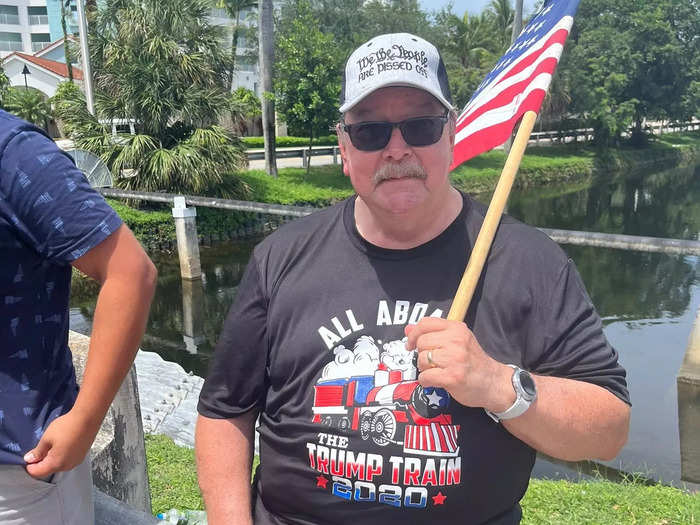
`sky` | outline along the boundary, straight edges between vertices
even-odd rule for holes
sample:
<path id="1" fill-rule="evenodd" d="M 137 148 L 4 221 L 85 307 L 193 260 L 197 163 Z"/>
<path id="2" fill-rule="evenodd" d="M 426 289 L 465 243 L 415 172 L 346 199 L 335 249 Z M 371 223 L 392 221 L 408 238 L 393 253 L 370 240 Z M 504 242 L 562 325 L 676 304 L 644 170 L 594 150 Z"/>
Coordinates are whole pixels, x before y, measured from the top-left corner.
<path id="1" fill-rule="evenodd" d="M 453 0 L 453 12 L 461 17 L 467 9 L 471 13 L 479 13 L 489 4 L 491 0 Z M 449 0 L 419 0 L 423 10 L 428 11 L 439 10 L 448 4 Z M 524 0 L 524 14 L 531 13 L 535 4 L 535 0 Z"/>

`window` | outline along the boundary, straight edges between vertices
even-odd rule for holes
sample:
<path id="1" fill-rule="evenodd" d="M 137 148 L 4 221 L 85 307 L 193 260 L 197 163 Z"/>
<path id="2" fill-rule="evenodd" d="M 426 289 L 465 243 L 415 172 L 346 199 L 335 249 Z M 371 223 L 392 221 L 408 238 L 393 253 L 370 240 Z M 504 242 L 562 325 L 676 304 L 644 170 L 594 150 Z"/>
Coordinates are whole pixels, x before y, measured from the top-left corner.
<path id="1" fill-rule="evenodd" d="M 31 33 L 32 51 L 37 52 L 46 47 L 51 43 L 50 34 L 46 33 Z"/>
<path id="2" fill-rule="evenodd" d="M 42 7 L 30 6 L 32 7 L 28 7 L 29 23 L 31 25 L 48 25 L 49 21 L 48 22 L 47 10 L 46 6 Z"/>
<path id="3" fill-rule="evenodd" d="M 22 38 L 20 33 L 0 32 L 0 51 L 23 51 Z"/>
<path id="4" fill-rule="evenodd" d="M 0 5 L 0 24 L 19 25 L 18 6 Z"/>

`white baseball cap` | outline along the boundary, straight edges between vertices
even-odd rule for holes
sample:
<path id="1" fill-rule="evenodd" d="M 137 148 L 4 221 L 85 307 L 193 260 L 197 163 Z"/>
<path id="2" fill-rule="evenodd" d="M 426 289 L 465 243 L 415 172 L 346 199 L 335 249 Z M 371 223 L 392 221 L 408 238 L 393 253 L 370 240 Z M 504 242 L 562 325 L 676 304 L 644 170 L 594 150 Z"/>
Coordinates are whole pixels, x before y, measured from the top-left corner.
<path id="1" fill-rule="evenodd" d="M 362 45 L 351 54 L 346 63 L 343 76 L 340 98 L 340 112 L 344 113 L 351 109 L 368 95 L 383 87 L 396 86 L 414 87 L 428 92 L 438 99 L 448 110 L 452 109 L 451 98 L 445 65 L 436 47 L 422 38 L 406 33 L 396 33 L 377 36 Z"/>

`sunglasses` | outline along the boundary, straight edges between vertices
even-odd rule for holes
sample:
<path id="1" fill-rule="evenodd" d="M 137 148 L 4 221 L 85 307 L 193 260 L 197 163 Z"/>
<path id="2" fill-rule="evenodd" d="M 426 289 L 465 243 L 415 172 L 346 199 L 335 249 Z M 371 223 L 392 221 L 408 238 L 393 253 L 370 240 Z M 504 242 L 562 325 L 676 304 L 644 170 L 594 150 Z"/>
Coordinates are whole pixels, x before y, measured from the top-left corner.
<path id="1" fill-rule="evenodd" d="M 443 116 L 431 116 L 411 118 L 398 122 L 375 121 L 352 124 L 342 123 L 341 128 L 347 132 L 354 147 L 362 151 L 376 151 L 385 148 L 389 142 L 394 128 L 398 127 L 405 142 L 409 145 L 415 147 L 422 147 L 434 144 L 441 139 L 445 123 L 449 120 L 447 111 Z"/>

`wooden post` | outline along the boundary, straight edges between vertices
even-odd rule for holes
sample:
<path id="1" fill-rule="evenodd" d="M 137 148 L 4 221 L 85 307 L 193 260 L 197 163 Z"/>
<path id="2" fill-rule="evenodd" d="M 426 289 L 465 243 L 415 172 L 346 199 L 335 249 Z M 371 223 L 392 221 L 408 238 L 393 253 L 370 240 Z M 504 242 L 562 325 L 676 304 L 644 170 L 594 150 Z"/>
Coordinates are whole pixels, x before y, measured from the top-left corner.
<path id="1" fill-rule="evenodd" d="M 197 354 L 199 345 L 205 341 L 204 330 L 204 293 L 202 279 L 183 279 L 182 284 L 183 326 L 183 340 L 186 350 L 191 354 Z"/>
<path id="2" fill-rule="evenodd" d="M 697 313 L 696 318 L 690 337 L 684 360 L 677 377 L 678 407 L 678 414 L 681 460 L 681 479 L 687 481 L 700 484 L 700 441 L 698 437 L 700 433 L 700 308 Z"/>
<path id="3" fill-rule="evenodd" d="M 503 169 L 469 259 L 467 266 L 446 319 L 463 321 L 475 290 L 506 204 L 513 183 L 528 142 L 529 137 L 536 122 L 537 114 L 533 111 L 529 111 L 524 114 L 519 128 Z"/>
<path id="4" fill-rule="evenodd" d="M 201 278 L 201 270 L 198 238 L 196 224 L 196 208 L 186 208 L 185 197 L 177 195 L 174 199 L 174 205 L 172 212 L 175 221 L 179 260 L 180 260 L 181 275 L 183 279 L 197 279 Z"/>

